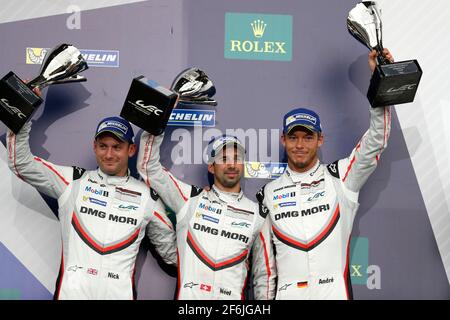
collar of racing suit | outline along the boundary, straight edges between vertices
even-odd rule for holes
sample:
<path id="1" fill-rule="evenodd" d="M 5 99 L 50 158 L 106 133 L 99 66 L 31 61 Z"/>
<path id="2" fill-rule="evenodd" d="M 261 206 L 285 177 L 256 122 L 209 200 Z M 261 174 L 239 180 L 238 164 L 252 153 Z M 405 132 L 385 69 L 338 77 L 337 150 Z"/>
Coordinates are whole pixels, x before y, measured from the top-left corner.
<path id="1" fill-rule="evenodd" d="M 243 193 L 242 188 L 239 193 L 235 193 L 222 191 L 219 189 L 214 185 L 212 185 L 211 191 L 212 191 L 214 195 L 218 198 L 218 200 L 222 202 L 227 203 L 239 202 L 243 197 Z"/>
<path id="2" fill-rule="evenodd" d="M 285 174 L 295 183 L 299 183 L 303 181 L 311 179 L 317 172 L 321 166 L 321 163 L 319 159 L 318 159 L 316 163 L 312 168 L 305 172 L 297 172 L 287 167 Z"/>
<path id="3" fill-rule="evenodd" d="M 129 168 L 126 176 L 113 176 L 105 174 L 100 168 L 97 168 L 97 174 L 100 179 L 103 183 L 107 185 L 111 185 L 115 186 L 116 185 L 122 185 L 126 184 L 129 180 L 130 176 L 130 172 Z"/>

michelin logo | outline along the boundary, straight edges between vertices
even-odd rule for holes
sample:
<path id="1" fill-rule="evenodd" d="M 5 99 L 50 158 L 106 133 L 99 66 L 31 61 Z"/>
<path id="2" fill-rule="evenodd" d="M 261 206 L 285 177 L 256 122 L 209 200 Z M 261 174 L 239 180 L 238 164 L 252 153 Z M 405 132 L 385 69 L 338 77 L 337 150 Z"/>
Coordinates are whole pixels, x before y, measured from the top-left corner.
<path id="1" fill-rule="evenodd" d="M 83 57 L 91 68 L 91 66 L 100 67 L 119 67 L 119 51 L 111 50 L 90 50 L 82 49 L 80 51 Z"/>
<path id="2" fill-rule="evenodd" d="M 107 206 L 107 202 L 96 199 L 91 197 L 85 196 L 83 196 L 83 201 L 88 202 L 106 207 Z"/>
<path id="3" fill-rule="evenodd" d="M 304 120 L 309 122 L 313 124 L 314 125 L 316 124 L 317 120 L 316 118 L 308 114 L 300 113 L 301 114 L 296 114 L 289 117 L 288 118 L 286 121 L 286 126 L 297 120 Z"/>
<path id="4" fill-rule="evenodd" d="M 211 127 L 215 127 L 215 110 L 205 110 L 183 109 L 174 109 L 171 114 L 169 119 L 168 126 L 192 126 Z"/>
<path id="5" fill-rule="evenodd" d="M 276 209 L 280 207 L 285 207 L 296 206 L 296 202 L 282 202 L 284 203 L 274 204 L 274 209 Z M 274 199 L 274 200 L 278 200 L 276 199 L 278 198 Z"/>
<path id="6" fill-rule="evenodd" d="M 113 127 L 121 131 L 125 134 L 127 133 L 128 129 L 125 125 L 117 121 L 104 121 L 99 127 L 99 131 L 106 127 Z"/>
<path id="7" fill-rule="evenodd" d="M 90 67 L 119 67 L 119 51 L 113 50 L 100 50 L 80 49 L 81 54 L 86 61 Z M 26 47 L 26 64 L 42 64 L 46 54 L 49 49 L 47 48 L 34 48 Z"/>
<path id="8" fill-rule="evenodd" d="M 218 222 L 219 224 L 219 219 L 203 214 L 201 215 L 203 219 L 217 224 Z"/>
<path id="9" fill-rule="evenodd" d="M 287 163 L 263 162 L 245 162 L 245 177 L 248 178 L 272 179 L 275 179 L 281 176 L 284 172 L 287 166 Z"/>

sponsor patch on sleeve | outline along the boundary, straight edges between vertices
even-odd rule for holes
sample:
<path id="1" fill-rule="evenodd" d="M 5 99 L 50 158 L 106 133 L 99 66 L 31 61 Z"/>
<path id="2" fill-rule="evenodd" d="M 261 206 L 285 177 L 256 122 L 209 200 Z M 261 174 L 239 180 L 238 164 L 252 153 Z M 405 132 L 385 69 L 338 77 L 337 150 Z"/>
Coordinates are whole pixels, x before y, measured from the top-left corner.
<path id="1" fill-rule="evenodd" d="M 338 168 L 338 160 L 336 160 L 336 161 L 328 165 L 327 164 L 327 168 L 330 174 L 334 177 L 339 179 L 340 177 L 339 171 Z"/>

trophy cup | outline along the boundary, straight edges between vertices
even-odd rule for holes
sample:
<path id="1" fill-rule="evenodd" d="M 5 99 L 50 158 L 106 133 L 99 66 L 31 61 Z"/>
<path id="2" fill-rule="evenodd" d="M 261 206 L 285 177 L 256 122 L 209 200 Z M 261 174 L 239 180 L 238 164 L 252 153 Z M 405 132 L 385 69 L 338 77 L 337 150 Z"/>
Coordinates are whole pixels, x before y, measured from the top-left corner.
<path id="1" fill-rule="evenodd" d="M 159 135 L 163 133 L 167 125 L 172 111 L 176 104 L 197 105 L 205 105 L 216 106 L 217 102 L 212 98 L 216 92 L 214 85 L 207 75 L 201 70 L 197 68 L 190 68 L 183 71 L 176 77 L 171 86 L 170 90 L 161 86 L 154 81 L 142 76 L 133 79 L 123 107 L 120 116 L 148 132 L 154 135 Z"/>
<path id="2" fill-rule="evenodd" d="M 179 95 L 179 104 L 187 104 L 217 106 L 217 101 L 211 98 L 216 94 L 216 90 L 214 85 L 205 72 L 197 68 L 188 68 L 180 73 L 175 79 L 170 88 Z"/>
<path id="3" fill-rule="evenodd" d="M 32 116 L 39 106 L 44 101 L 32 90 L 36 88 L 41 89 L 51 84 L 55 84 L 86 81 L 87 79 L 77 74 L 89 68 L 86 62 L 83 58 L 79 50 L 70 44 L 61 44 L 47 52 L 41 67 L 39 76 L 27 83 L 21 80 L 15 73 L 11 71 L 0 80 L 0 120 L 10 129 L 17 134 L 23 126 Z"/>
<path id="4" fill-rule="evenodd" d="M 372 76 L 368 90 L 367 97 L 372 107 L 380 107 L 411 102 L 413 101 L 422 75 L 422 70 L 417 61 L 413 60 L 392 63 L 383 56 L 382 29 L 381 14 L 375 1 L 363 1 L 355 6 L 349 13 L 347 20 L 347 28 L 351 35 L 371 50 L 376 50 L 378 53 L 377 60 L 378 64 Z"/>

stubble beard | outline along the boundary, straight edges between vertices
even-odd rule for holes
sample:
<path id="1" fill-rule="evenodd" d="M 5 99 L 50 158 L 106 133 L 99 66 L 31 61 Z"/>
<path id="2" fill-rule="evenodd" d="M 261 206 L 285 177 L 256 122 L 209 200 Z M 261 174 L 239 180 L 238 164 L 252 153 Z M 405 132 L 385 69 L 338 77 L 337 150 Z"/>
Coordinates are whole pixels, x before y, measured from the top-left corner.
<path id="1" fill-rule="evenodd" d="M 225 172 L 223 176 L 217 178 L 220 183 L 223 186 L 227 188 L 232 188 L 236 186 L 240 181 L 242 177 L 242 173 L 239 171 L 234 171 L 232 172 L 237 172 L 237 174 L 236 178 L 232 179 L 227 178 L 225 174 Z"/>
<path id="2" fill-rule="evenodd" d="M 316 151 L 305 161 L 304 162 L 292 160 L 293 159 L 288 159 L 292 167 L 293 165 L 293 169 L 299 170 L 299 171 L 303 170 L 311 165 L 312 162 L 314 162 L 317 156 L 317 151 Z"/>

